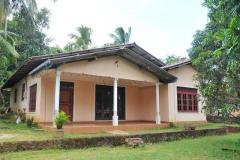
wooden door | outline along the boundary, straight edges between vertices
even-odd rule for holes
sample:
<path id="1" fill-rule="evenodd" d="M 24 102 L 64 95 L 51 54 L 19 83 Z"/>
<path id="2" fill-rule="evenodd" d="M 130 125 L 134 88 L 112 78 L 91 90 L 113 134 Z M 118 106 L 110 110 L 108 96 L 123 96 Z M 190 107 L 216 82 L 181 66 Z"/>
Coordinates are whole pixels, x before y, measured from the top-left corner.
<path id="1" fill-rule="evenodd" d="M 37 84 L 35 84 L 31 86 L 30 89 L 30 95 L 29 108 L 29 112 L 35 112 L 36 110 L 36 100 L 37 88 Z"/>
<path id="2" fill-rule="evenodd" d="M 69 117 L 69 120 L 73 121 L 73 101 L 74 91 L 73 93 L 74 89 L 74 83 L 70 82 L 61 82 L 60 85 L 60 104 L 59 102 L 60 107 L 60 111 L 64 111 Z"/>

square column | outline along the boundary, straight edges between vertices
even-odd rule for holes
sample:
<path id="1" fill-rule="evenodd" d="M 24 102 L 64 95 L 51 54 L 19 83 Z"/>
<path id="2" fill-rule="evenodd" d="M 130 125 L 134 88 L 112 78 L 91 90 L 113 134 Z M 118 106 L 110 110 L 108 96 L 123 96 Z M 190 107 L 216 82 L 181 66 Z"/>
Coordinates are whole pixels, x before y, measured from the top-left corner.
<path id="1" fill-rule="evenodd" d="M 53 119 L 54 119 L 56 115 L 59 111 L 59 106 L 60 92 L 60 81 L 61 71 L 57 69 L 56 70 L 55 85 L 55 89 L 54 104 L 54 112 Z"/>
<path id="2" fill-rule="evenodd" d="M 156 124 L 160 124 L 161 120 L 160 119 L 160 102 L 159 97 L 160 99 L 159 94 L 159 83 L 156 83 L 156 114 L 155 121 L 156 119 Z"/>
<path id="3" fill-rule="evenodd" d="M 118 99 L 117 97 L 118 95 L 118 90 L 117 92 L 118 88 L 118 80 L 116 77 L 114 80 L 113 95 L 113 110 L 112 125 L 114 126 L 118 126 L 118 118 L 117 111 L 117 107 L 118 101 L 117 103 Z"/>

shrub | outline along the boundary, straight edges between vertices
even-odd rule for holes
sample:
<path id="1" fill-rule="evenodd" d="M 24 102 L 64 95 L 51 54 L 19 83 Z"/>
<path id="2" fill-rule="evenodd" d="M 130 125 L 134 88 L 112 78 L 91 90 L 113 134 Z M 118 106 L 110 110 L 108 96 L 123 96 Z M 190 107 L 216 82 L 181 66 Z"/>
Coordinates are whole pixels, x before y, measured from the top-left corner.
<path id="1" fill-rule="evenodd" d="M 6 114 L 5 113 L 6 109 L 4 107 L 0 106 L 0 115 Z"/>
<path id="2" fill-rule="evenodd" d="M 169 123 L 169 128 L 176 128 L 176 125 L 172 122 Z"/>
<path id="3" fill-rule="evenodd" d="M 26 123 L 28 127 L 32 127 L 33 125 L 34 118 L 32 116 L 31 118 L 27 118 Z"/>
<path id="4" fill-rule="evenodd" d="M 62 111 L 58 113 L 55 118 L 55 122 L 57 129 L 62 129 L 64 124 L 68 121 L 69 117 L 67 116 L 65 112 Z"/>
<path id="5" fill-rule="evenodd" d="M 17 113 L 17 117 L 20 117 L 21 121 L 21 122 L 25 123 L 26 119 L 26 110 L 24 107 L 23 109 L 24 110 L 18 109 Z"/>

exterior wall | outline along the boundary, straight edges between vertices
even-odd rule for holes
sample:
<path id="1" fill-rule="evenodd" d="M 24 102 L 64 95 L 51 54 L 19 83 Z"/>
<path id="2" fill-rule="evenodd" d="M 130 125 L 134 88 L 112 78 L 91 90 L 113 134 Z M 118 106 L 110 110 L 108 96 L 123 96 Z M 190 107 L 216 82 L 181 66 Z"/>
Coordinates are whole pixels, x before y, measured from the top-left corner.
<path id="1" fill-rule="evenodd" d="M 141 119 L 147 121 L 155 121 L 156 109 L 155 110 L 156 106 L 155 108 L 156 101 L 155 86 L 151 86 L 153 87 L 142 87 L 140 90 L 140 101 L 141 105 L 142 117 Z M 137 110 L 136 112 L 138 112 Z"/>
<path id="2" fill-rule="evenodd" d="M 74 95 L 74 117 L 73 121 L 94 121 L 95 119 L 95 84 L 90 82 L 77 81 L 75 82 Z"/>
<path id="3" fill-rule="evenodd" d="M 116 78 L 129 80 L 133 80 L 147 82 L 151 82 L 155 83 L 158 82 L 158 78 L 149 72 L 145 70 L 140 68 L 136 65 L 120 57 L 116 56 L 112 56 L 108 57 L 100 58 L 99 59 L 92 61 L 82 61 L 65 64 L 60 67 L 60 69 L 64 72 L 71 73 L 75 73 L 105 77 Z"/>
<path id="4" fill-rule="evenodd" d="M 145 87 L 125 86 L 126 92 L 126 99 L 125 103 L 126 111 L 126 120 L 140 120 L 155 121 L 155 97 L 153 96 L 155 93 L 155 87 Z M 95 89 L 96 83 L 92 82 L 88 82 L 76 80 L 71 80 L 64 78 L 60 81 L 73 82 L 74 84 L 74 96 L 73 113 L 74 111 L 73 117 L 73 121 L 78 122 L 82 122 L 95 121 Z M 42 84 L 45 86 L 42 86 L 42 92 L 41 103 L 42 109 L 41 116 L 41 121 L 48 122 L 52 122 L 53 109 L 54 101 L 54 89 L 55 83 L 53 78 L 47 77 L 49 78 L 42 78 Z"/>
<path id="5" fill-rule="evenodd" d="M 124 79 L 141 82 L 149 82 L 154 84 L 159 81 L 155 76 L 120 57 L 113 56 L 98 59 L 94 61 L 81 61 L 62 65 L 60 68 L 64 73 L 75 73 L 105 77 Z M 206 119 L 205 115 L 202 111 L 202 103 L 198 102 L 199 110 L 197 113 L 183 113 L 177 111 L 177 86 L 193 88 L 196 88 L 196 84 L 193 80 L 193 76 L 196 72 L 189 64 L 169 71 L 172 74 L 178 78 L 177 82 L 160 86 L 160 111 L 161 121 L 171 122 L 192 121 L 205 121 Z M 20 108 L 26 108 L 28 113 L 29 97 L 29 87 L 37 82 L 37 92 L 36 113 L 29 113 L 29 115 L 33 116 L 38 120 L 44 122 L 52 122 L 54 102 L 54 94 L 55 80 L 53 72 L 49 71 L 50 74 L 40 74 L 36 77 L 32 77 L 28 76 L 27 78 L 25 99 L 22 102 L 21 97 L 22 84 L 26 81 L 25 79 L 20 81 L 12 87 L 11 92 L 10 104 L 13 109 Z M 126 120 L 138 120 L 155 121 L 156 108 L 155 86 L 143 87 L 130 86 L 126 85 Z M 74 92 L 73 121 L 79 122 L 88 121 L 95 121 L 95 86 L 97 82 L 74 79 L 72 77 L 62 76 L 60 81 L 67 81 L 74 82 Z M 17 86 L 18 92 L 17 103 L 14 103 L 14 91 Z"/>
<path id="6" fill-rule="evenodd" d="M 159 94 L 160 98 L 160 115 L 161 121 L 166 122 L 170 121 L 169 120 L 169 109 L 168 105 L 169 107 L 168 94 L 168 85 L 160 85 L 160 96 Z"/>
<path id="7" fill-rule="evenodd" d="M 198 104 L 198 112 L 178 112 L 177 107 L 177 87 L 197 88 L 196 85 L 197 83 L 193 80 L 195 73 L 196 75 L 196 70 L 193 69 L 191 65 L 187 65 L 174 69 L 170 70 L 169 72 L 178 78 L 177 82 L 170 84 L 168 84 L 168 92 L 169 112 L 169 121 L 171 122 L 175 122 L 194 121 L 206 121 L 206 116 L 203 110 L 201 109 L 203 108 L 202 101 L 199 101 Z"/>
<path id="8" fill-rule="evenodd" d="M 141 101 L 140 96 L 140 88 L 138 87 L 132 87 L 130 86 L 126 88 L 126 120 L 140 120 L 142 116 L 142 115 L 141 108 L 142 110 L 140 99 Z"/>
<path id="9" fill-rule="evenodd" d="M 41 93 L 41 78 L 37 77 L 31 77 L 29 76 L 25 79 L 23 79 L 17 83 L 11 88 L 10 99 L 10 107 L 15 111 L 17 111 L 17 109 L 22 109 L 20 110 L 26 109 L 26 114 L 27 112 L 29 116 L 34 116 L 36 120 L 39 120 L 40 111 L 40 107 L 41 99 L 40 101 Z M 29 112 L 29 99 L 30 95 L 29 92 L 30 86 L 35 85 L 33 84 L 37 84 L 37 93 L 36 98 L 37 96 L 36 103 L 36 111 L 34 112 Z M 22 99 L 22 86 L 24 82 L 26 86 L 25 90 L 24 99 L 23 101 Z M 14 92 L 17 87 L 17 101 L 15 104 L 14 99 Z"/>

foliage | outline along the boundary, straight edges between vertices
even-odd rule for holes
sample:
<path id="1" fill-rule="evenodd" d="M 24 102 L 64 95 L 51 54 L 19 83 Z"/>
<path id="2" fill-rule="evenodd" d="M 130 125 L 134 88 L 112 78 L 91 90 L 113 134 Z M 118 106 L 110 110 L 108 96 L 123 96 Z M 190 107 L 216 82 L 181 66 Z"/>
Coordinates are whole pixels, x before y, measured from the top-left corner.
<path id="1" fill-rule="evenodd" d="M 30 22 L 33 27 L 34 25 L 34 19 L 35 13 L 37 9 L 37 5 L 35 0 L 26 0 L 28 1 L 20 0 L 1 0 L 0 3 L 0 56 L 2 56 L 2 54 L 10 53 L 14 56 L 17 57 L 18 55 L 14 47 L 15 46 L 15 42 L 13 38 L 13 34 L 12 32 L 8 32 L 8 22 L 7 18 L 13 13 L 17 14 L 20 13 L 24 13 L 24 17 Z"/>
<path id="2" fill-rule="evenodd" d="M 204 98 L 205 104 L 205 110 L 209 113 L 221 112 L 221 115 L 226 117 L 231 115 L 232 111 L 240 108 L 240 88 L 239 84 L 240 80 L 240 33 L 240 9 L 239 0 L 233 0 L 229 1 L 221 0 L 205 0 L 204 5 L 206 7 L 209 9 L 209 21 L 204 30 L 198 32 L 194 35 L 194 39 L 192 43 L 192 47 L 189 51 L 189 55 L 192 60 L 194 65 L 198 72 L 196 78 L 199 82 L 199 89 Z"/>
<path id="3" fill-rule="evenodd" d="M 78 33 L 76 34 L 70 34 L 69 37 L 75 41 L 71 43 L 69 43 L 63 48 L 67 51 L 79 50 L 88 49 L 88 48 L 91 44 L 92 43 L 91 38 L 92 31 L 91 28 L 81 25 L 83 26 L 81 26 L 76 29 Z"/>
<path id="4" fill-rule="evenodd" d="M 32 126 L 34 122 L 34 118 L 32 117 L 30 117 L 26 119 L 26 123 L 28 127 L 32 127 Z"/>
<path id="5" fill-rule="evenodd" d="M 25 123 L 26 119 L 26 109 L 24 108 L 23 110 L 19 109 L 18 109 L 17 113 L 17 117 L 20 117 L 21 121 L 21 122 Z"/>
<path id="6" fill-rule="evenodd" d="M 169 128 L 176 128 L 176 125 L 172 122 L 169 123 Z"/>
<path id="7" fill-rule="evenodd" d="M 29 21 L 29 20 L 24 17 L 25 13 L 20 12 L 22 13 L 14 14 L 13 20 L 8 22 L 8 30 L 18 35 L 19 39 L 16 49 L 20 56 L 18 60 L 17 66 L 21 65 L 28 57 L 42 55 L 49 53 L 49 50 L 48 43 L 50 40 L 48 39 L 46 34 L 42 32 L 42 30 L 49 27 L 49 11 L 45 8 L 44 8 L 40 10 L 40 11 L 36 13 L 35 20 L 35 26 L 33 27 Z M 15 68 L 12 69 L 15 70 Z"/>
<path id="8" fill-rule="evenodd" d="M 54 120 L 57 127 L 57 129 L 62 129 L 63 125 L 69 120 L 69 118 L 66 114 L 66 113 L 62 111 L 60 112 L 56 115 L 55 120 Z"/>
<path id="9" fill-rule="evenodd" d="M 172 64 L 177 63 L 183 61 L 187 59 L 186 57 L 182 57 L 178 56 L 178 57 L 174 55 L 168 55 L 164 60 L 163 58 L 163 62 L 167 64 Z"/>
<path id="10" fill-rule="evenodd" d="M 125 44 L 129 43 L 129 42 L 131 35 L 131 27 L 128 28 L 128 32 L 127 32 L 121 27 L 119 27 L 115 29 L 114 33 L 110 34 L 110 37 L 114 40 L 114 44 Z"/>

